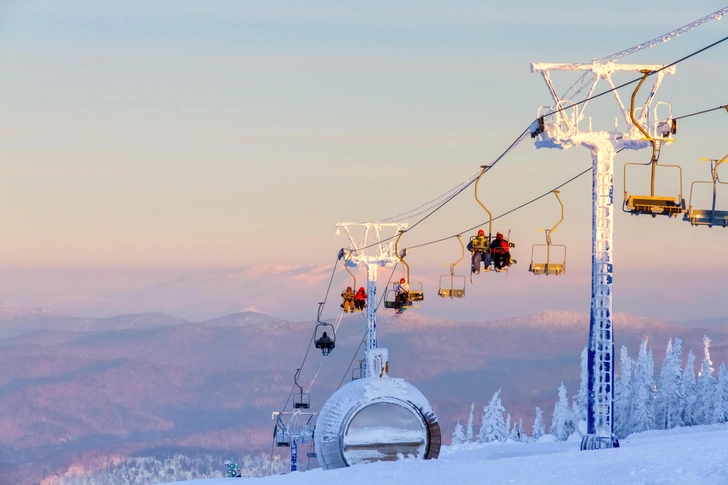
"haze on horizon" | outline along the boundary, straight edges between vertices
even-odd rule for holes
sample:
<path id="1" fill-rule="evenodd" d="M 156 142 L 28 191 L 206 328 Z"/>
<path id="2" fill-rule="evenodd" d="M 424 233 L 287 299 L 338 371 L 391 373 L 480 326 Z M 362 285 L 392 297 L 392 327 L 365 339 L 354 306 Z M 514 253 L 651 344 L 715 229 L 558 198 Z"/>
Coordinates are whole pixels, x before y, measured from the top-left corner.
<path id="1" fill-rule="evenodd" d="M 324 293 L 337 251 L 348 242 L 333 233 L 337 221 L 380 219 L 408 210 L 448 190 L 500 154 L 550 100 L 541 78 L 529 72 L 530 61 L 584 62 L 637 44 L 721 8 L 714 2 L 615 2 L 599 5 L 573 1 L 504 3 L 467 1 L 346 4 L 323 0 L 311 4 L 171 1 L 104 3 L 77 0 L 10 2 L 0 7 L 0 117 L 4 235 L 0 244 L 0 306 L 43 306 L 70 314 L 102 316 L 139 311 L 165 311 L 198 320 L 248 308 L 288 319 L 312 319 Z M 527 273 L 529 249 L 558 218 L 558 205 L 549 197 L 499 222 L 495 229 L 511 229 L 519 263 L 508 275 L 482 275 L 461 302 L 436 300 L 437 278 L 460 253 L 454 240 L 410 252 L 414 278 L 424 282 L 427 297 L 419 313 L 456 319 L 495 318 L 551 309 L 588 311 L 591 246 L 591 177 L 585 176 L 562 190 L 567 217 L 554 239 L 568 245 L 568 274 L 562 277 L 535 277 Z M 727 278 L 726 229 L 693 228 L 681 221 L 631 217 L 618 211 L 615 222 L 615 311 L 675 320 L 726 316 L 721 290 Z M 483 181 L 483 189 L 493 213 L 500 214 L 565 181 L 591 164 L 588 150 L 538 150 L 525 141 Z M 671 101 L 676 116 L 726 103 L 726 44 L 677 66 L 676 76 L 666 76 L 656 99 Z M 663 151 L 663 162 L 682 164 L 686 197 L 690 180 L 707 178 L 707 166 L 697 158 L 724 156 L 727 115 L 719 112 L 682 121 L 676 143 Z M 405 247 L 450 235 L 485 220 L 469 190 L 402 239 Z M 725 20 L 709 23 L 666 44 L 629 57 L 627 63 L 668 63 L 725 36 Z M 611 127 L 614 101 L 606 97 L 589 105 L 596 128 Z M 648 151 L 620 153 L 615 171 L 615 200 L 621 200 L 623 161 L 648 161 Z M 334 298 L 348 279 L 339 267 L 333 286 Z M 555 80 L 562 91 L 575 79 L 564 76 Z M 658 186 L 669 193 L 675 188 L 659 178 Z"/>

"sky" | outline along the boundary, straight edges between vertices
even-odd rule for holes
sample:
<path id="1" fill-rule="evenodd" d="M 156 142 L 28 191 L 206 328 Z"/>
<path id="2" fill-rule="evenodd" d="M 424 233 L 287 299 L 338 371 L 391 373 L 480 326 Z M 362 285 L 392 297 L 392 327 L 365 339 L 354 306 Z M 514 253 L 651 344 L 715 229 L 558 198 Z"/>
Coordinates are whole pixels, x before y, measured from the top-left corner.
<path id="1" fill-rule="evenodd" d="M 498 156 L 551 100 L 544 82 L 528 68 L 531 62 L 586 62 L 638 44 L 723 7 L 715 1 L 615 2 L 537 1 L 264 2 L 159 0 L 118 2 L 9 0 L 0 5 L 0 204 L 4 207 L 0 253 L 0 305 L 43 306 L 74 314 L 105 315 L 135 311 L 167 311 L 198 320 L 249 308 L 288 318 L 308 318 L 324 295 L 336 253 L 349 242 L 333 233 L 337 221 L 375 221 L 410 209 L 440 195 Z M 511 229 L 519 264 L 505 277 L 487 275 L 470 289 L 464 302 L 435 301 L 437 279 L 460 254 L 455 239 L 408 253 L 415 275 L 431 290 L 421 313 L 462 319 L 503 316 L 550 309 L 588 309 L 591 244 L 591 182 L 588 175 L 562 189 L 567 217 L 553 241 L 568 245 L 568 274 L 562 277 L 535 277 L 527 273 L 530 248 L 558 218 L 558 204 L 547 198 L 499 222 L 495 229 Z M 726 315 L 719 296 L 728 266 L 724 229 L 692 228 L 683 221 L 632 217 L 617 211 L 615 218 L 615 309 L 645 316 L 686 319 Z M 590 166 L 587 149 L 538 150 L 527 140 L 510 153 L 480 184 L 488 204 L 496 215 L 540 195 Z M 671 101 L 675 116 L 725 104 L 727 42 L 679 65 L 675 75 L 666 77 L 655 99 Z M 725 156 L 726 113 L 717 112 L 681 122 L 676 143 L 664 150 L 661 161 L 682 165 L 686 199 L 691 181 L 710 175 L 698 158 Z M 404 247 L 448 236 L 481 223 L 486 217 L 468 190 L 406 236 Z M 711 22 L 662 46 L 625 58 L 622 63 L 668 63 L 727 35 L 726 19 Z M 605 96 L 588 107 L 596 130 L 613 126 L 614 100 Z M 621 198 L 624 161 L 649 161 L 648 151 L 620 153 L 615 170 L 615 193 Z M 658 177 L 658 190 L 676 191 L 676 180 Z M 563 91 L 575 78 L 559 72 L 553 78 Z M 335 292 L 348 278 L 339 268 L 334 279 Z M 637 188 L 648 179 L 629 179 Z"/>

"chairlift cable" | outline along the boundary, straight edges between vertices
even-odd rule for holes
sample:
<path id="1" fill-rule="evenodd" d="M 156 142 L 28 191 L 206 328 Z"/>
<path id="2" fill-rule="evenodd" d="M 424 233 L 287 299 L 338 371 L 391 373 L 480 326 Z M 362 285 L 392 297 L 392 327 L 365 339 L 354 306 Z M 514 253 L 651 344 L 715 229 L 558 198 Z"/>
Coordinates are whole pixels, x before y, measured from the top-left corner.
<path id="1" fill-rule="evenodd" d="M 559 189 L 574 181 L 587 173 L 593 169 L 593 167 L 589 167 L 562 184 L 537 197 L 493 218 L 495 220 L 502 218 L 515 212 L 549 195 L 554 191 Z M 453 235 L 447 237 L 408 247 L 405 249 L 414 249 L 438 243 L 457 237 L 457 235 Z M 468 232 L 488 224 L 488 221 L 487 221 L 458 233 L 461 234 Z"/>
<path id="2" fill-rule="evenodd" d="M 673 118 L 674 120 L 678 120 L 686 118 L 703 114 L 711 112 L 722 109 L 728 109 L 728 105 L 723 105 L 717 107 L 685 115 Z"/>
<path id="3" fill-rule="evenodd" d="M 544 115 L 549 116 L 561 112 L 574 106 L 580 105 L 640 81 L 644 77 L 639 77 L 592 96 L 586 98 L 567 107 L 558 108 Z M 728 40 L 728 36 L 716 41 L 674 61 L 654 71 L 648 72 L 648 77 L 683 62 Z M 456 197 L 478 179 L 476 178 L 469 182 L 422 218 L 407 229 L 408 231 L 420 224 Z M 531 125 L 539 120 L 534 120 L 522 133 L 491 165 L 492 167 L 502 159 L 529 134 Z M 376 246 L 394 239 L 397 236 L 391 236 L 380 241 L 358 249 L 363 250 Z"/>
<path id="4" fill-rule="evenodd" d="M 673 38 L 690 31 L 714 19 L 720 20 L 724 15 L 728 14 L 728 6 L 727 6 L 692 22 L 642 43 L 624 50 L 593 60 L 602 63 L 613 62 L 621 58 L 628 56 L 632 54 L 667 42 Z M 386 222 L 394 220 L 401 220 L 414 218 L 427 210 L 421 211 L 421 209 L 432 206 L 440 200 L 445 198 L 451 193 L 457 190 L 461 184 L 459 184 L 446 192 L 429 201 L 415 208 L 400 214 L 379 220 L 379 222 Z M 592 74 L 588 81 L 585 80 L 589 73 L 584 73 L 567 90 L 561 98 L 571 100 L 583 90 L 583 88 L 590 84 L 594 81 L 595 76 Z M 473 177 L 477 177 L 480 172 L 476 172 L 468 178 L 463 183 L 469 182 Z M 572 89 L 575 92 L 569 97 L 567 97 Z M 419 209 L 420 213 L 416 213 Z"/>

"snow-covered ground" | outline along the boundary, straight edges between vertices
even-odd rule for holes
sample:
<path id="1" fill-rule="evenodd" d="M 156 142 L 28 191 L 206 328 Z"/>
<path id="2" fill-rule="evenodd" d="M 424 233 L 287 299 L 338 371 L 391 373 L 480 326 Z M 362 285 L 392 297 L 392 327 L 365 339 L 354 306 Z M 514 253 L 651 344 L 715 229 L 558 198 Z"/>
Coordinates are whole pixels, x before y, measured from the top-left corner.
<path id="1" fill-rule="evenodd" d="M 712 425 L 661 431 L 650 431 L 633 435 L 624 440 L 620 449 L 580 452 L 578 441 L 561 442 L 469 444 L 444 448 L 438 460 L 424 461 L 413 459 L 387 463 L 381 462 L 328 471 L 316 470 L 272 477 L 233 479 L 208 479 L 176 483 L 188 485 L 229 485 L 238 483 L 276 485 L 406 484 L 429 485 L 474 484 L 547 484 L 570 485 L 598 484 L 641 485 L 675 484 L 728 485 L 728 425 Z"/>

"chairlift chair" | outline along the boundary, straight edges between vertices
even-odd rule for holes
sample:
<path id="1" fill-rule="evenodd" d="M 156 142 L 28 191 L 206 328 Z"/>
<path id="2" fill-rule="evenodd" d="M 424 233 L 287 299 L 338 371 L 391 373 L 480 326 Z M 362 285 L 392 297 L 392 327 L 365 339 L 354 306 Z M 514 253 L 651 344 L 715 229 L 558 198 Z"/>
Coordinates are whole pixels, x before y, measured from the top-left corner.
<path id="1" fill-rule="evenodd" d="M 400 251 L 398 246 L 401 235 L 406 231 L 400 230 L 396 240 L 395 241 L 395 253 L 405 269 L 405 280 L 409 285 L 408 301 L 403 304 L 402 308 L 418 307 L 412 304 L 413 302 L 424 301 L 424 295 L 423 288 L 421 283 L 413 283 L 410 279 L 410 265 L 405 261 L 406 253 L 406 249 Z M 385 295 L 385 308 L 396 309 L 396 293 L 397 283 L 392 283 L 390 289 L 388 289 Z"/>
<path id="2" fill-rule="evenodd" d="M 454 263 L 450 264 L 450 274 L 440 276 L 439 284 L 438 295 L 444 298 L 464 298 L 466 281 L 464 275 L 455 275 L 454 269 L 461 261 L 464 257 L 465 252 L 465 248 L 462 242 L 461 235 L 456 235 L 457 239 L 461 246 L 461 257 Z M 446 284 L 442 284 L 444 280 Z"/>
<path id="3" fill-rule="evenodd" d="M 351 288 L 353 293 L 356 294 L 357 289 L 356 284 L 356 278 L 355 274 L 350 271 L 349 266 L 357 266 L 350 261 L 354 250 L 348 250 L 348 254 L 345 258 L 344 267 L 351 277 L 353 282 Z M 342 292 L 342 301 L 341 306 L 342 310 L 345 310 L 346 299 L 343 296 L 346 290 L 346 287 Z M 339 253 L 339 259 L 343 258 L 343 255 L 346 250 L 342 248 Z M 356 310 L 354 303 L 352 303 L 351 314 Z"/>
<path id="4" fill-rule="evenodd" d="M 293 394 L 293 405 L 294 409 L 310 409 L 310 393 L 304 393 L 302 387 L 298 382 L 298 378 L 302 369 L 298 368 L 296 373 L 294 377 L 294 382 L 295 386 L 299 388 L 299 392 Z"/>
<path id="5" fill-rule="evenodd" d="M 728 227 L 728 210 L 716 210 L 716 206 L 717 184 L 728 185 L 728 182 L 724 182 L 719 179 L 718 169 L 720 165 L 728 160 L 728 155 L 719 160 L 703 158 L 699 160 L 710 162 L 712 180 L 708 181 L 692 181 L 688 209 L 684 216 L 684 220 L 690 222 L 692 226 L 706 226 L 710 227 L 714 226 Z M 692 203 L 693 195 L 695 184 L 708 184 L 712 185 L 712 205 L 710 209 L 694 209 Z"/>
<path id="6" fill-rule="evenodd" d="M 663 215 L 670 217 L 676 216 L 685 211 L 685 202 L 683 198 L 682 175 L 682 168 L 678 165 L 658 164 L 662 144 L 673 141 L 671 135 L 676 133 L 677 127 L 675 120 L 671 119 L 671 109 L 667 120 L 656 122 L 656 133 L 660 138 L 653 138 L 635 118 L 634 113 L 635 98 L 639 90 L 651 71 L 643 70 L 643 77 L 632 94 L 630 109 L 630 116 L 633 123 L 645 136 L 652 146 L 652 156 L 650 162 L 645 164 L 637 163 L 626 163 L 624 167 L 624 197 L 623 210 L 634 215 L 647 214 L 652 216 Z M 627 167 L 635 165 L 651 165 L 650 195 L 630 195 L 627 190 Z M 657 167 L 668 167 L 678 169 L 680 190 L 677 197 L 655 195 L 655 176 Z M 655 118 L 657 118 L 656 112 L 658 104 L 670 105 L 662 101 L 655 106 Z"/>
<path id="7" fill-rule="evenodd" d="M 493 224 L 493 217 L 491 212 L 479 198 L 479 183 L 484 174 L 493 166 L 491 165 L 481 165 L 481 172 L 475 182 L 474 195 L 477 203 L 485 210 L 488 215 L 488 234 L 487 239 L 489 248 L 493 240 L 492 232 Z M 508 242 L 509 248 L 515 248 L 515 243 L 510 242 L 510 230 L 508 233 Z M 495 258 L 492 257 L 492 251 L 491 256 L 490 264 L 495 270 Z M 507 268 L 513 264 L 518 263 L 512 256 Z M 471 270 L 470 280 L 472 285 L 473 281 L 472 278 L 473 274 Z M 491 270 L 491 266 L 485 268 L 486 272 Z M 474 237 L 471 237 L 471 243 Z"/>
<path id="8" fill-rule="evenodd" d="M 564 219 L 564 206 L 559 196 L 559 190 L 554 190 L 553 192 L 557 199 L 561 207 L 561 219 L 550 229 L 542 229 L 545 232 L 546 244 L 536 244 L 532 245 L 531 262 L 528 270 L 535 275 L 561 275 L 565 274 L 566 268 L 566 245 L 560 244 L 553 244 L 551 240 L 551 234 L 556 231 L 558 227 Z M 563 260 L 559 262 L 551 263 L 551 251 L 553 247 L 563 247 Z M 535 251 L 537 247 L 546 247 L 546 262 L 535 262 L 534 257 Z"/>
<path id="9" fill-rule="evenodd" d="M 314 334 L 314 342 L 315 348 L 322 350 L 323 356 L 327 356 L 335 347 L 335 342 L 336 338 L 335 333 L 335 327 L 329 323 L 321 321 L 321 314 L 324 303 L 320 301 L 317 319 L 317 323 Z M 331 336 L 324 330 L 327 327 L 330 327 Z"/>
<path id="10" fill-rule="evenodd" d="M 279 416 L 275 425 L 273 433 L 273 437 L 275 441 L 275 445 L 278 447 L 290 447 L 291 443 L 291 438 Z"/>

